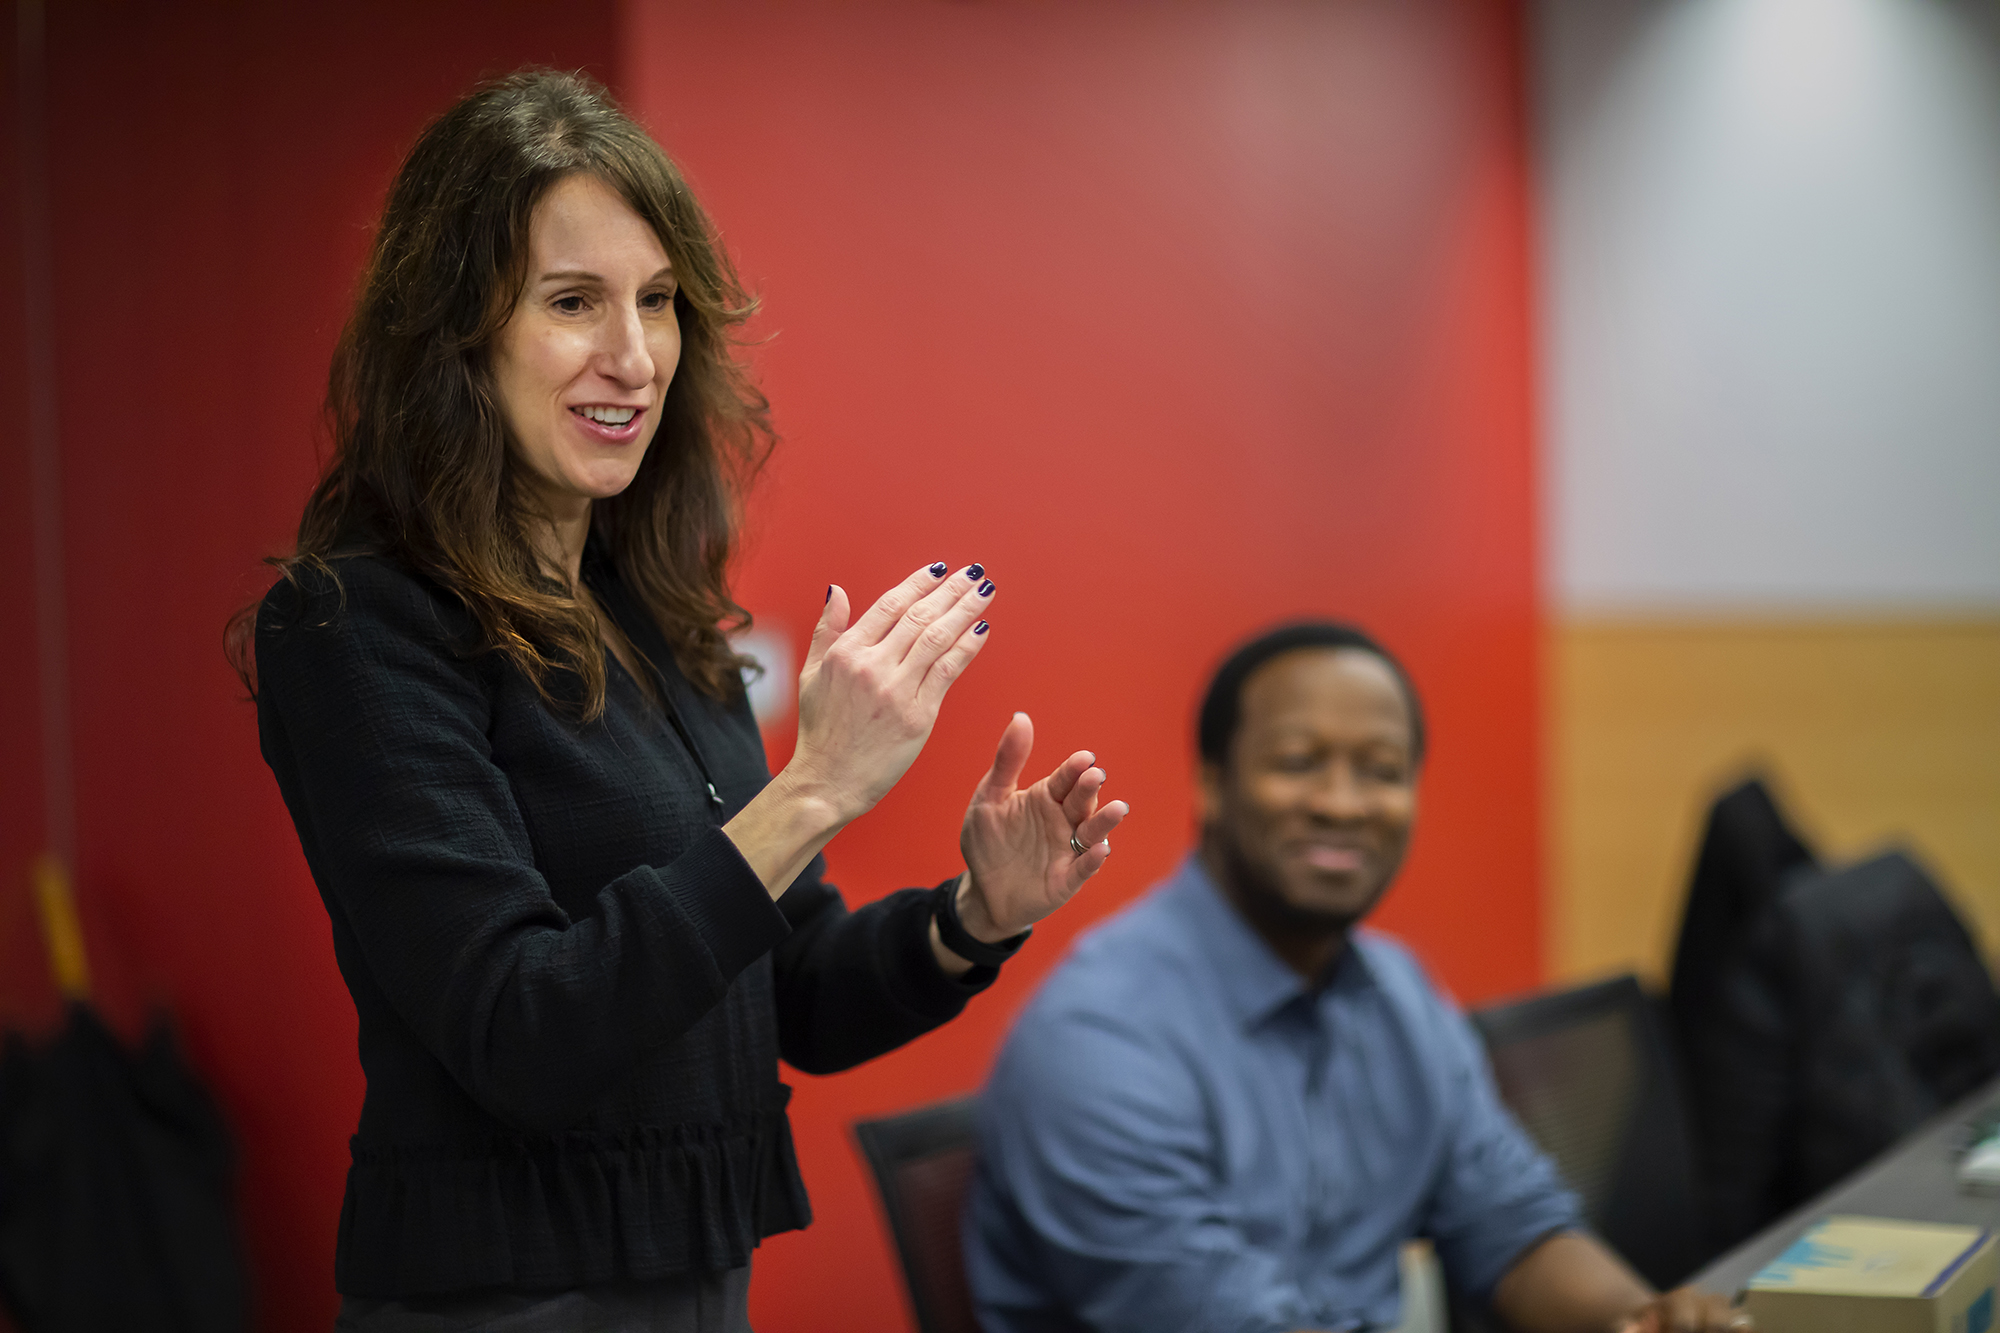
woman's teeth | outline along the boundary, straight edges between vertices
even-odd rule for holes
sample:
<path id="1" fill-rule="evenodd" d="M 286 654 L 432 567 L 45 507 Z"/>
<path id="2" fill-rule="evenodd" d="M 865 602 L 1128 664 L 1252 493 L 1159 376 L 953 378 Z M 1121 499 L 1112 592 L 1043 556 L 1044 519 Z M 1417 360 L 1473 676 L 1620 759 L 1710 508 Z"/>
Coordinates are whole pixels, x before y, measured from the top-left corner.
<path id="1" fill-rule="evenodd" d="M 591 406 L 572 409 L 580 415 L 602 424 L 617 426 L 627 424 L 637 413 L 637 409 L 628 407 L 622 408 L 600 407 Z"/>

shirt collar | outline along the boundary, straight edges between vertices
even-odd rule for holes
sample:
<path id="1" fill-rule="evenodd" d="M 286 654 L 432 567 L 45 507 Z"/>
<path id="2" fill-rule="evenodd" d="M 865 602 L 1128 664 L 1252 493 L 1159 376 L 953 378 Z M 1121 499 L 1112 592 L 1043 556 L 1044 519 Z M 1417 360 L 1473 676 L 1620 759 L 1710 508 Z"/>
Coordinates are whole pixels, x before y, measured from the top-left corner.
<path id="1" fill-rule="evenodd" d="M 1227 899 L 1196 853 L 1188 854 L 1167 890 L 1181 909 L 1197 948 L 1212 965 L 1220 995 L 1234 1018 L 1246 1029 L 1255 1027 L 1291 1003 L 1314 990 L 1271 949 Z M 1368 984 L 1372 979 L 1351 933 L 1327 990 Z"/>

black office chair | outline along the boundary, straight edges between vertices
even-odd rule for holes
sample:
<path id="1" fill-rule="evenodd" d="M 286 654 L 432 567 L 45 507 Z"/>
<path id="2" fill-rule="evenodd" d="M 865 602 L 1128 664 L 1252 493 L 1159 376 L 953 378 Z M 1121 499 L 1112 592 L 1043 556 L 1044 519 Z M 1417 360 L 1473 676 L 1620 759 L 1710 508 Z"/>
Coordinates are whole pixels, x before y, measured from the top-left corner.
<path id="1" fill-rule="evenodd" d="M 1676 1071 L 1656 1005 L 1630 974 L 1590 986 L 1476 1010 L 1468 1015 L 1487 1046 L 1501 1098 L 1578 1194 L 1587 1218 L 1599 1236 L 1663 1291 L 1682 1282 L 1711 1257 L 1698 1210 L 1692 1152 Z"/>
<path id="2" fill-rule="evenodd" d="M 920 1333 L 979 1333 L 963 1267 L 960 1220 L 975 1161 L 974 1126 L 977 1098 L 968 1096 L 895 1116 L 855 1123 L 853 1132 L 872 1170 L 889 1221 Z"/>

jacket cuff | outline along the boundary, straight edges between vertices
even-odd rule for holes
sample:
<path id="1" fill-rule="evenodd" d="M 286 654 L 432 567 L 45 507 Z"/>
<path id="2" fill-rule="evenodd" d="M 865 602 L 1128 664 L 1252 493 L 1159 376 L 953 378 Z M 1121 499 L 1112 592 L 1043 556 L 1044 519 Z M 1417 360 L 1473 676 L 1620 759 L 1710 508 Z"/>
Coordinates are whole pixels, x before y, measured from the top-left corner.
<path id="1" fill-rule="evenodd" d="M 724 978 L 732 979 L 788 935 L 791 928 L 766 888 L 733 843 L 719 827 L 706 832 L 674 860 L 670 875 L 661 876 L 666 888 L 706 946 L 716 967 Z"/>
<path id="2" fill-rule="evenodd" d="M 950 892 L 959 879 L 956 875 L 929 892 L 911 891 L 905 904 L 898 904 L 900 920 L 895 925 L 902 949 L 910 963 L 901 969 L 905 1003 L 918 1012 L 943 1020 L 957 1015 L 969 998 L 990 987 L 1000 974 L 997 966 L 977 964 L 956 978 L 944 971 L 930 945 L 930 931 L 940 895 Z"/>

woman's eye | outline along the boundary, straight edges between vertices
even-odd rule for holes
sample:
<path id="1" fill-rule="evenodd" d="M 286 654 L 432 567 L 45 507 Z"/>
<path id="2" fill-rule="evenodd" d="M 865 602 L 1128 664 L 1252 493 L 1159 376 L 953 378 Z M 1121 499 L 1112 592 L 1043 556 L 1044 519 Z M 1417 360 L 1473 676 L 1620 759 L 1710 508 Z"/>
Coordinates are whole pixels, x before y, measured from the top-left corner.
<path id="1" fill-rule="evenodd" d="M 642 296 L 640 302 L 641 308 L 650 313 L 661 313 L 671 308 L 673 301 L 673 294 L 668 292 L 652 292 Z"/>
<path id="2" fill-rule="evenodd" d="M 581 313 L 585 307 L 584 298 L 579 295 L 567 295 L 558 298 L 552 303 L 556 309 L 566 314 L 574 314 Z"/>

